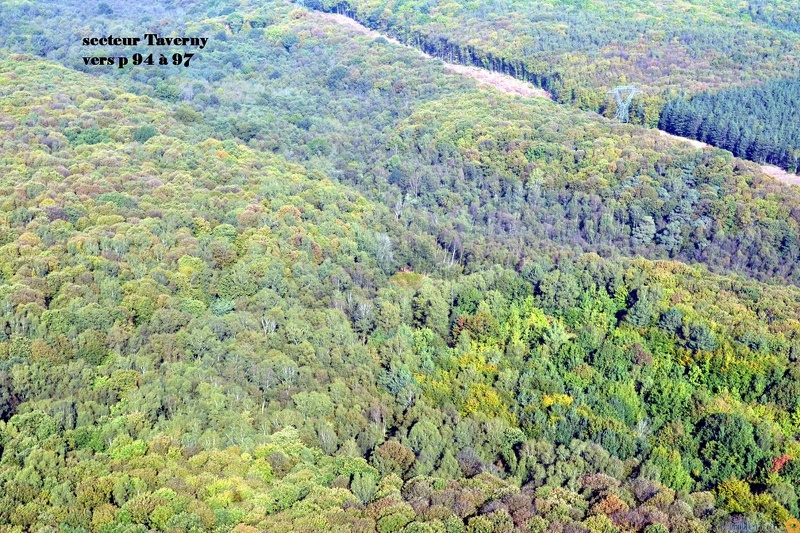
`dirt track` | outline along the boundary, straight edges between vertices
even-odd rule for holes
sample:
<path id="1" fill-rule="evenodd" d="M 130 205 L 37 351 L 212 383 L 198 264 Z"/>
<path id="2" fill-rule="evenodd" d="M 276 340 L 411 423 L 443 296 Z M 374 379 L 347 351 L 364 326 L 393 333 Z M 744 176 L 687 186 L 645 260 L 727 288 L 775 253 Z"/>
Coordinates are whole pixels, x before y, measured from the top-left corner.
<path id="1" fill-rule="evenodd" d="M 671 138 L 676 140 L 680 140 L 686 142 L 690 144 L 696 148 L 700 149 L 712 146 L 708 144 L 697 140 L 677 136 L 666 132 L 662 130 L 657 131 L 663 136 Z"/>

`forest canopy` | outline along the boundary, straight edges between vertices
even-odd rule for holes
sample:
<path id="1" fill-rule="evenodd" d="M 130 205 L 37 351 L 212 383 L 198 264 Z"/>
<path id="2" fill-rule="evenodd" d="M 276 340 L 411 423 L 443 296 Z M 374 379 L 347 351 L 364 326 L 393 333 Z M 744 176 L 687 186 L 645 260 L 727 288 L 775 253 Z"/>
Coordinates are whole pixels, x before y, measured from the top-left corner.
<path id="1" fill-rule="evenodd" d="M 0 0 L 0 528 L 4 531 L 380 531 L 532 531 L 537 533 L 708 532 L 739 524 L 769 528 L 800 516 L 800 383 L 800 196 L 724 150 L 693 148 L 635 124 L 624 124 L 551 101 L 508 95 L 478 85 L 410 48 L 341 24 L 323 13 L 283 2 L 61 3 Z M 79 35 L 155 33 L 212 37 L 190 68 L 92 70 L 80 61 Z M 348 7 L 374 17 L 370 25 L 393 33 L 395 14 L 412 28 L 502 23 L 515 36 L 540 3 L 416 4 L 397 2 Z M 760 23 L 791 43 L 791 19 L 780 6 L 744 8 L 713 2 L 683 15 L 729 38 L 731 29 L 714 17 L 739 20 L 743 29 Z M 592 1 L 558 6 L 569 17 L 590 17 Z M 641 2 L 618 15 L 671 9 Z M 607 37 L 564 35 L 612 47 L 613 28 Z M 683 102 L 716 104 L 715 95 L 703 93 Z M 611 11 L 600 9 L 587 21 L 606 21 Z M 741 99 L 765 93 L 736 88 Z M 542 34 L 559 22 L 544 18 Z"/>
<path id="2" fill-rule="evenodd" d="M 776 2 L 691 2 L 687 4 L 640 2 L 515 2 L 507 0 L 488 3 L 442 4 L 412 0 L 384 1 L 362 0 L 313 0 L 301 3 L 314 9 L 344 14 L 448 62 L 473 65 L 525 80 L 549 91 L 555 100 L 613 117 L 620 103 L 612 94 L 614 87 L 635 87 L 638 92 L 627 115 L 632 122 L 662 129 L 732 151 L 737 156 L 795 171 L 800 144 L 788 123 L 796 110 L 792 97 L 798 62 L 797 3 Z M 690 108 L 682 104 L 683 98 L 693 96 Z"/>
<path id="3" fill-rule="evenodd" d="M 659 126 L 663 130 L 681 136 L 696 139 L 728 150 L 737 156 L 759 162 L 772 164 L 793 172 L 797 171 L 800 152 L 800 131 L 794 112 L 800 103 L 800 79 L 771 81 L 762 87 L 739 88 L 726 90 L 715 93 L 701 93 L 688 100 L 678 99 L 668 102 L 662 113 Z"/>

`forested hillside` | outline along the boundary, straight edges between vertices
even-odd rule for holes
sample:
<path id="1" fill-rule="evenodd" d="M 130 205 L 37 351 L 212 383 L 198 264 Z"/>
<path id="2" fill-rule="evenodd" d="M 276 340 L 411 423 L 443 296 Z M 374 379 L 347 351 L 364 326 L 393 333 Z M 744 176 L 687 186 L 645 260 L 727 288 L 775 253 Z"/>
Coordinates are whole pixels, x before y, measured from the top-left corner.
<path id="1" fill-rule="evenodd" d="M 178 105 L 178 116 L 196 132 L 197 142 L 211 136 L 240 139 L 256 149 L 275 152 L 349 184 L 394 213 L 386 223 L 402 227 L 407 237 L 397 242 L 416 267 L 471 271 L 486 264 L 519 265 L 531 249 L 593 251 L 609 257 L 638 254 L 651 258 L 702 262 L 714 271 L 742 273 L 764 279 L 799 280 L 796 267 L 800 250 L 797 215 L 800 197 L 794 190 L 777 189 L 756 169 L 721 152 L 702 153 L 639 128 L 616 125 L 541 100 L 508 97 L 480 89 L 410 50 L 347 30 L 317 14 L 278 2 L 269 10 L 243 11 L 241 26 L 226 30 L 233 13 L 203 21 L 197 31 L 226 37 L 213 39 L 193 68 L 169 70 L 113 69 L 110 75 L 133 76 L 152 73 L 146 85 L 135 83 L 131 88 Z M 435 235 L 436 246 L 416 242 L 421 234 Z M 253 20 L 270 20 L 267 28 L 252 28 Z"/>
<path id="2" fill-rule="evenodd" d="M 602 2 L 594 0 L 518 2 L 503 0 L 486 3 L 432 3 L 415 0 L 307 0 L 301 3 L 311 8 L 348 14 L 371 28 L 383 30 L 438 57 L 455 62 L 479 65 L 529 80 L 551 91 L 558 100 L 596 111 L 613 108 L 613 99 L 605 93 L 614 86 L 633 84 L 644 90 L 633 117 L 637 122 L 656 126 L 664 93 L 694 93 L 704 89 L 756 83 L 769 78 L 788 76 L 797 71 L 799 42 L 793 17 L 798 3 L 777 1 L 737 2 L 726 0 L 679 2 L 618 1 Z"/>
<path id="3" fill-rule="evenodd" d="M 0 519 L 17 526 L 66 523 L 78 528 L 130 523 L 159 528 L 250 524 L 269 529 L 305 523 L 377 528 L 390 532 L 409 522 L 528 525 L 575 522 L 594 527 L 707 524 L 742 506 L 769 520 L 782 520 L 796 509 L 794 456 L 796 316 L 800 291 L 788 292 L 741 280 L 710 277 L 673 263 L 608 262 L 595 255 L 531 261 L 518 273 L 496 268 L 449 280 L 405 270 L 391 275 L 407 258 L 394 255 L 388 234 L 380 234 L 382 210 L 325 179 L 233 141 L 187 144 L 173 109 L 31 59 L 17 56 L 1 73 L 5 88 L 3 280 L 3 496 Z"/>
<path id="4" fill-rule="evenodd" d="M 518 531 L 582 533 L 715 531 L 736 522 L 768 528 L 798 516 L 800 377 L 800 195 L 759 173 L 758 167 L 720 150 L 699 151 L 651 132 L 547 101 L 506 95 L 481 87 L 408 48 L 337 25 L 320 13 L 285 2 L 92 5 L 1 1 L 0 6 L 0 389 L 0 529 L 91 531 Z M 212 37 L 190 67 L 107 69 L 84 66 L 77 36 L 172 31 Z"/>
<path id="5" fill-rule="evenodd" d="M 798 141 L 776 122 L 779 118 L 764 121 L 765 116 L 792 117 L 796 108 L 785 98 L 794 82 L 773 82 L 760 90 L 763 81 L 796 75 L 799 45 L 795 12 L 800 6 L 777 2 L 695 2 L 678 4 L 643 2 L 504 2 L 432 5 L 414 0 L 385 1 L 357 0 L 314 0 L 299 3 L 315 9 L 347 15 L 373 29 L 380 30 L 445 61 L 476 66 L 526 80 L 549 91 L 557 101 L 614 117 L 619 103 L 610 91 L 616 87 L 636 88 L 630 112 L 625 120 L 700 140 L 758 162 L 769 162 L 791 171 L 797 168 Z M 726 111 L 708 109 L 708 98 L 695 99 L 690 111 L 681 107 L 681 98 L 712 90 L 710 97 L 727 104 Z M 709 123 L 725 122 L 734 126 L 696 129 L 701 120 Z M 744 84 L 749 89 L 725 91 Z M 760 121 L 754 124 L 752 110 Z"/>

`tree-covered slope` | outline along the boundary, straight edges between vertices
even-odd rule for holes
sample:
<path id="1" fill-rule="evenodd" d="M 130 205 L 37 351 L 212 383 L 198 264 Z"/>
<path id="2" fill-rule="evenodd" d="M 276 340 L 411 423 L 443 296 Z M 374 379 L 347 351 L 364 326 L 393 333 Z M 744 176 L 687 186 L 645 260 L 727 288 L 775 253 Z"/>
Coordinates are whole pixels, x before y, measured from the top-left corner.
<path id="1" fill-rule="evenodd" d="M 386 31 L 443 59 L 482 66 L 527 79 L 552 91 L 559 101 L 573 103 L 585 109 L 600 110 L 614 108 L 613 99 L 605 93 L 614 86 L 635 84 L 646 93 L 634 115 L 636 121 L 655 126 L 664 93 L 672 91 L 694 93 L 704 89 L 759 82 L 764 79 L 793 75 L 797 67 L 798 34 L 781 28 L 792 25 L 791 21 L 781 22 L 792 9 L 783 2 L 732 2 L 728 0 L 679 2 L 513 1 L 452 3 L 409 0 L 314 0 L 303 4 L 316 9 L 346 13 L 372 28 Z"/>
<path id="2" fill-rule="evenodd" d="M 233 140 L 195 142 L 205 126 L 179 121 L 182 108 L 125 92 L 118 87 L 27 56 L 9 56 L 0 68 L 3 218 L 0 350 L 0 523 L 14 531 L 48 526 L 96 531 L 193 530 L 474 530 L 710 530 L 740 511 L 763 523 L 781 522 L 797 511 L 797 353 L 800 292 L 670 262 L 602 258 L 567 250 L 552 254 L 525 247 L 520 271 L 486 266 L 467 276 L 440 267 L 423 253 L 397 245 L 410 235 L 392 211 L 293 163 Z M 415 240 L 441 252 L 435 232 L 415 229 Z"/>
<path id="3" fill-rule="evenodd" d="M 470 271 L 490 264 L 519 265 L 531 249 L 593 251 L 609 257 L 636 254 L 650 258 L 702 262 L 715 271 L 741 273 L 762 279 L 797 280 L 799 194 L 779 188 L 756 169 L 721 152 L 702 153 L 637 127 L 623 126 L 538 99 L 517 98 L 482 89 L 407 48 L 367 36 L 292 4 L 270 2 L 256 6 L 244 4 L 236 11 L 198 4 L 182 33 L 214 36 L 191 68 L 84 69 L 94 74 L 117 78 L 132 90 L 178 104 L 176 116 L 196 143 L 211 137 L 245 140 L 253 149 L 271 151 L 351 185 L 368 198 L 394 211 L 384 222 L 404 237 L 395 242 L 397 252 L 411 267 Z M 95 17 L 109 21 L 107 29 L 124 35 L 125 7 L 114 5 L 115 14 Z M 66 63 L 82 65 L 72 40 L 50 52 Z M 52 4 L 44 4 L 35 11 L 38 20 L 56 12 Z M 437 242 L 431 247 L 416 236 L 431 234 Z M 137 27 L 149 27 L 145 16 Z"/>
<path id="4" fill-rule="evenodd" d="M 346 14 L 371 28 L 380 30 L 446 61 L 477 66 L 524 79 L 550 91 L 557 100 L 614 117 L 620 101 L 632 96 L 631 112 L 622 120 L 664 129 L 732 151 L 737 156 L 794 170 L 800 144 L 776 117 L 793 115 L 795 107 L 785 98 L 794 82 L 781 79 L 796 76 L 798 51 L 796 6 L 778 2 L 696 2 L 666 3 L 642 2 L 504 2 L 455 4 L 408 1 L 316 1 L 299 3 L 324 11 Z M 710 91 L 711 95 L 694 99 L 690 108 L 680 106 L 683 98 Z M 726 111 L 709 109 L 709 97 L 725 104 Z M 623 88 L 619 96 L 611 96 L 613 87 Z M 702 121 L 707 127 L 696 130 Z"/>
<path id="5" fill-rule="evenodd" d="M 798 516 L 800 300 L 798 276 L 800 197 L 724 151 L 697 151 L 633 125 L 623 125 L 550 102 L 512 97 L 478 87 L 408 48 L 363 34 L 289 2 L 165 4 L 24 2 L 4 0 L 0 8 L 0 314 L 0 528 L 5 530 L 136 531 L 523 531 L 571 533 L 715 531 L 739 519 L 767 527 Z M 144 30 L 212 36 L 191 68 L 100 70 L 82 66 L 78 35 L 135 34 Z M 32 51 L 70 67 L 8 50 Z"/>
<path id="6" fill-rule="evenodd" d="M 665 124 L 664 103 L 678 98 L 740 86 L 757 87 L 766 82 L 796 76 L 799 39 L 792 12 L 798 7 L 787 2 L 733 2 L 726 0 L 683 2 L 505 2 L 454 4 L 360 0 L 338 2 L 316 1 L 296 4 L 346 15 L 443 59 L 495 70 L 528 80 L 551 91 L 558 100 L 613 117 L 618 106 L 609 89 L 632 84 L 642 91 L 632 100 L 631 121 L 652 127 Z M 124 2 L 93 3 L 4 1 L 0 13 L 0 43 L 10 50 L 32 53 L 64 62 L 77 69 L 103 70 L 84 65 L 80 57 L 97 50 L 80 46 L 81 38 L 95 33 L 140 34 L 144 31 L 167 34 L 186 30 L 213 36 L 194 73 L 202 82 L 172 84 L 162 69 L 127 69 L 124 74 L 150 85 L 163 98 L 217 102 L 205 90 L 235 71 L 247 74 L 233 85 L 235 92 L 246 91 L 247 82 L 261 73 L 279 77 L 283 71 L 272 66 L 277 54 L 263 47 L 263 38 L 291 53 L 304 43 L 328 32 L 323 21 L 319 32 L 300 35 L 288 28 L 290 7 L 279 1 L 226 3 L 198 2 L 185 5 L 165 4 L 161 18 L 153 7 L 139 11 Z M 770 149 L 774 139 L 766 138 L 740 149 L 738 144 L 722 139 L 714 145 L 760 161 L 765 150 L 774 155 L 769 158 L 784 168 L 792 168 L 798 145 L 784 136 L 775 151 Z M 363 83 L 384 68 L 361 54 Z M 251 120 L 235 132 L 246 137 L 256 136 L 263 125 Z M 772 101 L 783 115 L 791 115 L 793 109 L 779 98 Z M 733 122 L 747 122 L 746 105 L 737 107 Z M 335 84 L 344 73 L 338 71 L 324 81 Z M 237 43 L 224 44 L 230 34 L 243 36 Z M 327 148 L 316 144 L 310 150 L 317 151 Z M 755 113 L 770 112 L 759 107 Z M 713 141 L 720 136 L 704 136 Z"/>

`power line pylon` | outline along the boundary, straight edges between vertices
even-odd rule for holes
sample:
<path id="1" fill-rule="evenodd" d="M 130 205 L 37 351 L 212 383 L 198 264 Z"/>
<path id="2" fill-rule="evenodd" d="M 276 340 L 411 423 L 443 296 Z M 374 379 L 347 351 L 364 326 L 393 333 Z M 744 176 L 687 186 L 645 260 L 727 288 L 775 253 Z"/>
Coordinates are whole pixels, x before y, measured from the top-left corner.
<path id="1" fill-rule="evenodd" d="M 617 109 L 615 117 L 624 123 L 628 122 L 630 105 L 634 96 L 641 92 L 637 87 L 631 85 L 617 86 L 608 93 L 614 95 L 617 105 Z"/>

